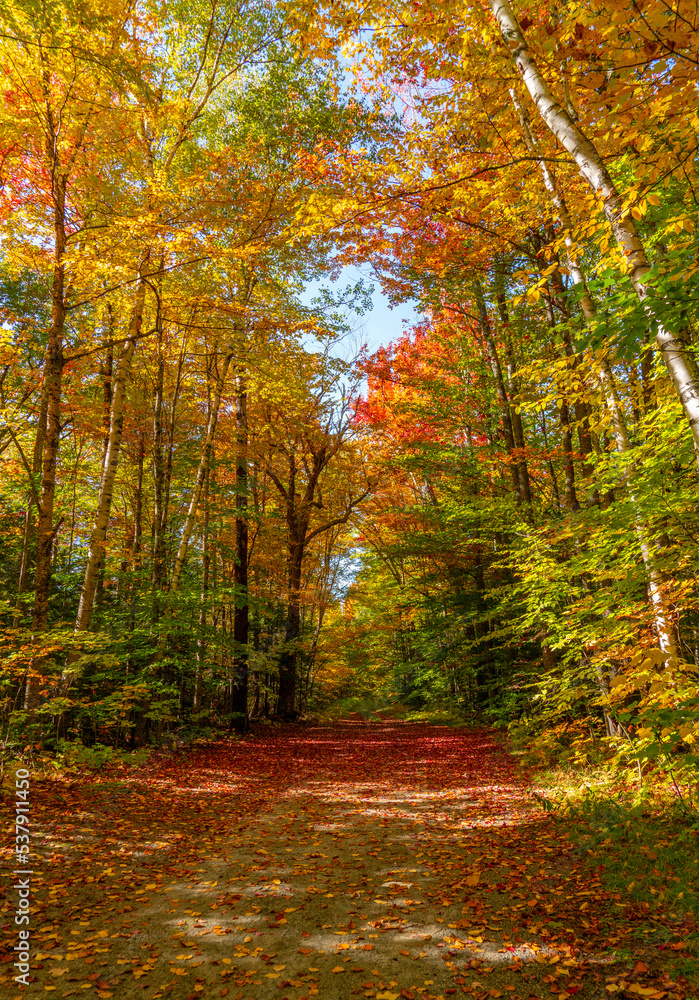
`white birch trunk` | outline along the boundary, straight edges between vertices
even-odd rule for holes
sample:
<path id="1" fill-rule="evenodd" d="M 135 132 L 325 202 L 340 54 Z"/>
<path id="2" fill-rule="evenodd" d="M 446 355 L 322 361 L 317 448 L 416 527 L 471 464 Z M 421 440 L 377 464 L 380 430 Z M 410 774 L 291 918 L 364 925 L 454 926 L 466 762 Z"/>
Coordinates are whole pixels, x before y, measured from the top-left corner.
<path id="1" fill-rule="evenodd" d="M 487 0 L 518 71 L 543 120 L 561 145 L 569 152 L 594 194 L 602 200 L 605 214 L 618 245 L 622 249 L 637 296 L 644 305 L 648 318 L 656 328 L 656 342 L 682 405 L 692 433 L 695 450 L 699 457 L 699 382 L 695 365 L 676 335 L 660 323 L 654 315 L 649 296 L 651 291 L 644 279 L 651 266 L 631 213 L 623 210 L 623 200 L 616 188 L 599 152 L 554 95 L 535 62 L 508 0 Z"/>
<path id="2" fill-rule="evenodd" d="M 654 625 L 660 648 L 669 655 L 679 655 L 671 615 L 665 592 L 665 582 L 662 574 L 657 567 L 647 525 L 639 510 L 632 484 L 632 467 L 624 469 L 624 479 L 634 512 L 634 528 L 646 573 L 649 599 L 653 616 Z M 531 154 L 536 157 L 547 193 L 557 211 L 560 223 L 564 230 L 567 249 L 567 260 L 574 282 L 582 288 L 581 303 L 586 322 L 590 326 L 596 315 L 596 307 L 588 292 L 584 276 L 574 249 L 571 222 L 566 203 L 537 147 L 525 113 L 513 89 L 509 91 L 519 118 L 525 142 Z M 603 358 L 600 365 L 599 379 L 611 418 L 617 452 L 622 455 L 629 453 L 632 449 L 622 408 L 619 401 L 613 373 L 607 359 Z"/>

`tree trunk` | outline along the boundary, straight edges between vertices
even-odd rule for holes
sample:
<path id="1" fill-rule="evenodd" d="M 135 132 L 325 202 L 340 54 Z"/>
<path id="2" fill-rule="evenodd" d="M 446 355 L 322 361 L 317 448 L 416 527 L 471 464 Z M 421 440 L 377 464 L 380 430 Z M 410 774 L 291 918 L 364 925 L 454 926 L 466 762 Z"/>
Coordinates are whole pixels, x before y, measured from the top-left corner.
<path id="1" fill-rule="evenodd" d="M 510 474 L 517 503 L 521 503 L 524 497 L 524 491 L 520 481 L 518 465 L 515 453 L 515 443 L 510 410 L 510 404 L 505 386 L 502 370 L 480 282 L 474 281 L 473 285 L 480 321 L 480 325 L 486 348 L 487 355 L 495 383 L 498 400 L 500 404 L 506 448 L 508 453 Z"/>
<path id="2" fill-rule="evenodd" d="M 518 455 L 517 465 L 519 482 L 523 498 L 528 505 L 532 504 L 531 489 L 528 466 L 525 456 L 526 447 L 523 423 L 519 409 L 515 403 L 519 390 L 517 375 L 517 368 L 509 332 L 509 315 L 505 296 L 502 269 L 496 272 L 497 305 L 502 324 L 507 364 L 509 387 L 510 412 L 514 442 Z"/>
<path id="3" fill-rule="evenodd" d="M 547 460 L 547 465 L 551 479 L 553 500 L 554 498 L 556 505 L 559 510 L 562 508 L 560 496 L 554 465 L 550 457 Z M 541 426 L 545 449 L 549 454 L 549 447 L 545 415 L 542 411 L 541 416 Z"/>
<path id="4" fill-rule="evenodd" d="M 114 355 L 113 334 L 114 322 L 111 304 L 107 305 L 107 321 L 108 345 L 104 363 L 100 363 L 100 374 L 103 386 L 103 442 L 102 465 L 104 467 L 109 445 L 111 430 L 111 420 L 113 389 L 113 375 Z"/>
<path id="5" fill-rule="evenodd" d="M 300 596 L 304 542 L 300 541 L 298 532 L 295 539 L 290 539 L 288 577 L 288 599 L 284 645 L 279 664 L 279 683 L 277 712 L 282 718 L 293 719 L 296 714 L 297 648 L 297 644 L 300 633 Z"/>
<path id="6" fill-rule="evenodd" d="M 22 551 L 17 588 L 17 599 L 15 608 L 14 627 L 18 627 L 21 617 L 25 612 L 23 596 L 27 589 L 30 576 L 30 568 L 35 556 L 35 513 L 34 490 L 30 489 L 24 526 Z M 32 476 L 36 486 L 36 481 L 42 470 L 42 460 L 47 421 L 48 403 L 48 381 L 46 374 L 47 360 L 42 379 L 42 385 L 35 440 L 32 459 Z"/>
<path id="7" fill-rule="evenodd" d="M 89 545 L 87 563 L 75 626 L 75 632 L 86 631 L 89 626 L 98 578 L 103 564 L 107 531 L 111 509 L 122 438 L 125 397 L 138 335 L 140 331 L 144 309 L 146 285 L 142 274 L 138 287 L 129 323 L 129 337 L 122 349 L 113 383 L 110 387 L 111 400 L 108 439 L 99 491 L 98 508 Z"/>
<path id="8" fill-rule="evenodd" d="M 169 587 L 170 592 L 176 592 L 179 588 L 182 571 L 192 533 L 195 525 L 199 501 L 205 477 L 209 468 L 212 445 L 214 440 L 222 393 L 230 364 L 232 355 L 228 353 L 224 359 L 221 372 L 214 395 L 197 473 L 177 554 Z"/>
<path id="9" fill-rule="evenodd" d="M 646 573 L 649 598 L 653 615 L 655 629 L 661 649 L 671 655 L 677 655 L 677 642 L 664 579 L 657 567 L 648 527 L 640 513 L 632 486 L 632 469 L 627 465 L 624 470 L 624 478 L 634 510 L 634 526 Z M 572 244 L 572 227 L 566 204 L 551 176 L 545 161 L 538 152 L 526 118 L 512 90 L 513 101 L 518 112 L 526 144 L 531 152 L 537 157 L 546 188 L 559 214 L 559 219 L 565 231 L 568 248 L 568 264 L 574 280 L 581 290 L 581 304 L 586 322 L 591 326 L 596 317 L 596 307 L 588 291 L 584 276 Z M 622 409 L 619 402 L 613 373 L 605 355 L 600 360 L 599 379 L 611 418 L 617 451 L 623 455 L 631 451 L 631 446 Z M 503 0 L 489 0 L 493 9 L 499 4 L 499 11 L 507 7 Z M 569 315 L 567 305 L 562 294 L 561 300 L 565 318 Z M 523 39 L 515 22 L 516 29 L 524 45 Z M 542 79 L 542 86 L 547 86 Z"/>
<path id="10" fill-rule="evenodd" d="M 249 619 L 248 584 L 248 477 L 247 457 L 248 437 L 246 380 L 244 374 L 239 373 L 237 379 L 236 414 L 237 447 L 236 460 L 236 518 L 234 579 L 235 589 L 234 637 L 234 680 L 232 692 L 231 707 L 234 728 L 239 732 L 245 732 L 248 727 L 248 641 Z"/>
<path id="11" fill-rule="evenodd" d="M 42 476 L 40 505 L 37 517 L 34 602 L 32 617 L 33 633 L 43 632 L 47 627 L 53 545 L 58 526 L 53 526 L 54 515 L 57 461 L 60 441 L 60 424 L 63 369 L 64 365 L 63 342 L 66 315 L 64 257 L 66 244 L 65 227 L 65 197 L 67 177 L 63 175 L 53 179 L 54 221 L 55 246 L 52 291 L 52 318 L 49 336 L 42 394 L 46 399 L 46 428 L 43 442 L 41 468 Z M 25 692 L 25 710 L 32 711 L 38 703 L 39 677 L 33 668 L 28 674 Z M 49 152 L 50 162 L 56 167 L 52 148 Z"/>
<path id="12" fill-rule="evenodd" d="M 165 364 L 163 353 L 161 316 L 159 312 L 156 321 L 158 332 L 158 346 L 159 352 L 155 391 L 153 419 L 153 459 L 154 501 L 153 520 L 154 530 L 152 572 L 152 584 L 155 592 L 154 599 L 153 618 L 157 619 L 159 613 L 157 592 L 165 588 L 165 536 L 167 517 L 165 501 L 165 465 L 163 443 L 164 374 Z"/>
<path id="13" fill-rule="evenodd" d="M 35 592 L 32 628 L 36 631 L 43 631 L 47 623 L 52 551 L 55 534 L 53 523 L 55 498 L 57 458 L 59 448 L 63 361 L 63 333 L 66 313 L 63 297 L 63 267 L 58 266 L 54 274 L 52 320 L 45 372 L 47 403 L 46 431 L 43 443 L 41 497 L 37 525 L 37 542 L 35 576 Z"/>
<path id="14" fill-rule="evenodd" d="M 197 643 L 196 666 L 193 702 L 193 711 L 197 713 L 202 710 L 202 702 L 203 676 L 206 651 L 206 640 L 204 636 L 204 632 L 207 620 L 207 601 L 209 585 L 210 556 L 209 551 L 209 497 L 210 469 L 207 469 L 204 488 L 204 516 L 202 532 L 202 581 L 199 620 L 199 628 L 200 632 Z"/>
<path id="15" fill-rule="evenodd" d="M 566 400 L 564 397 L 559 404 L 559 418 L 561 427 L 564 458 L 566 493 L 566 505 L 569 511 L 577 511 L 580 506 L 577 496 L 575 485 L 575 471 L 573 455 L 569 408 Z M 552 332 L 556 326 L 552 295 L 547 292 L 544 297 L 547 319 Z M 540 269 L 543 261 L 539 261 Z"/>
<path id="16" fill-rule="evenodd" d="M 699 459 L 699 377 L 696 364 L 686 350 L 680 338 L 659 321 L 653 312 L 651 289 L 645 281 L 651 266 L 631 213 L 624 211 L 622 198 L 615 186 L 602 157 L 592 141 L 587 138 L 566 109 L 556 99 L 534 60 L 508 0 L 489 0 L 489 4 L 518 71 L 540 115 L 554 136 L 573 158 L 595 197 L 602 198 L 604 212 L 616 241 L 623 252 L 627 269 L 638 298 L 644 305 L 646 314 L 656 329 L 655 339 L 687 418 L 693 438 L 695 450 Z"/>
<path id="17" fill-rule="evenodd" d="M 572 446 L 569 411 L 567 401 L 562 398 L 559 408 L 559 414 L 562 436 L 565 466 L 566 500 L 566 505 L 569 511 L 576 511 L 580 507 L 575 488 L 575 473 Z"/>
<path id="18" fill-rule="evenodd" d="M 143 474 L 145 451 L 145 436 L 142 429 L 139 434 L 137 445 L 138 449 L 137 477 L 134 501 L 134 533 L 131 583 L 129 601 L 129 607 L 128 630 L 131 635 L 135 630 L 136 608 L 140 583 L 140 576 L 142 565 L 142 531 L 143 509 Z M 130 652 L 127 662 L 127 675 L 134 669 L 133 657 Z"/>

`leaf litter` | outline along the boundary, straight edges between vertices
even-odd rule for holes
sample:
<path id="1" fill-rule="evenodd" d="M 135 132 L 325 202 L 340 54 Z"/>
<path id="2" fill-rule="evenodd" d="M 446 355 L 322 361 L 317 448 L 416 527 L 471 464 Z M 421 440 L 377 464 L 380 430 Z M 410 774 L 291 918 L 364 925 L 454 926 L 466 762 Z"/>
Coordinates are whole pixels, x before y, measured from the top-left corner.
<path id="1" fill-rule="evenodd" d="M 541 813 L 529 795 L 528 776 L 489 731 L 414 724 L 345 722 L 327 726 L 289 726 L 158 757 L 126 777 L 36 782 L 33 821 L 32 991 L 59 996 L 171 998 L 229 997 L 233 1000 L 341 1000 L 358 995 L 376 1000 L 444 1000 L 452 996 L 522 1000 L 617 997 L 680 1000 L 695 995 L 681 977 L 673 978 L 666 954 L 682 953 L 684 927 L 662 955 L 635 932 L 649 918 L 645 908 L 605 891 L 601 870 L 593 871 L 572 845 L 564 822 Z M 20 997 L 25 991 L 13 981 L 12 900 L 3 905 L 3 969 L 0 980 L 6 995 Z"/>

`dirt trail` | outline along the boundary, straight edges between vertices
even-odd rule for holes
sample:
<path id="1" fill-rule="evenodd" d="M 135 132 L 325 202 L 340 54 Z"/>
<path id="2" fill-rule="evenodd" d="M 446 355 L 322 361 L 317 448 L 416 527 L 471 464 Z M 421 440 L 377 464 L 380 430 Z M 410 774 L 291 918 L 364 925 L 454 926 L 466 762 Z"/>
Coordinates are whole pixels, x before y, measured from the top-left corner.
<path id="1" fill-rule="evenodd" d="M 618 898 L 610 898 L 573 851 L 561 823 L 542 816 L 527 793 L 527 778 L 488 732 L 419 725 L 343 723 L 329 727 L 292 727 L 199 749 L 118 779 L 37 786 L 33 832 L 34 861 L 31 995 L 168 998 L 227 996 L 234 1000 L 341 1000 L 354 995 L 386 1000 L 455 996 L 531 998 L 684 997 L 692 995 L 668 978 L 657 949 L 632 931 L 648 917 Z M 3 922 L 9 961 L 0 983 L 8 997 L 28 995 L 12 980 L 13 900 L 9 897 Z"/>

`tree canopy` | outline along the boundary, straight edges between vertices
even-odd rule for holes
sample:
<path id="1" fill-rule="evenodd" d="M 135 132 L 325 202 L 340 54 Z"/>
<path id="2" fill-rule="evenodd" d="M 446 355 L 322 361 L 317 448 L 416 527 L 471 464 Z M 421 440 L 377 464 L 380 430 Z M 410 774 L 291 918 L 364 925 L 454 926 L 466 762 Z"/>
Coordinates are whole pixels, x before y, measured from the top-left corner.
<path id="1" fill-rule="evenodd" d="M 613 0 L 590 4 L 416 3 L 99 2 L 2 2 L 1 232 L 2 702 L 7 739 L 141 745 L 174 731 L 247 730 L 250 717 L 294 718 L 343 698 L 395 700 L 581 741 L 617 740 L 640 766 L 683 752 L 686 769 L 694 765 L 699 637 L 697 464 L 699 452 L 699 379 L 695 340 L 699 286 L 696 237 L 699 112 L 696 3 L 654 4 Z M 346 264 L 365 265 L 394 304 L 414 300 L 421 319 L 378 351 L 350 350 L 351 334 L 370 304 L 367 285 L 331 290 Z M 310 306 L 303 290 L 317 280 L 329 286 Z"/>

